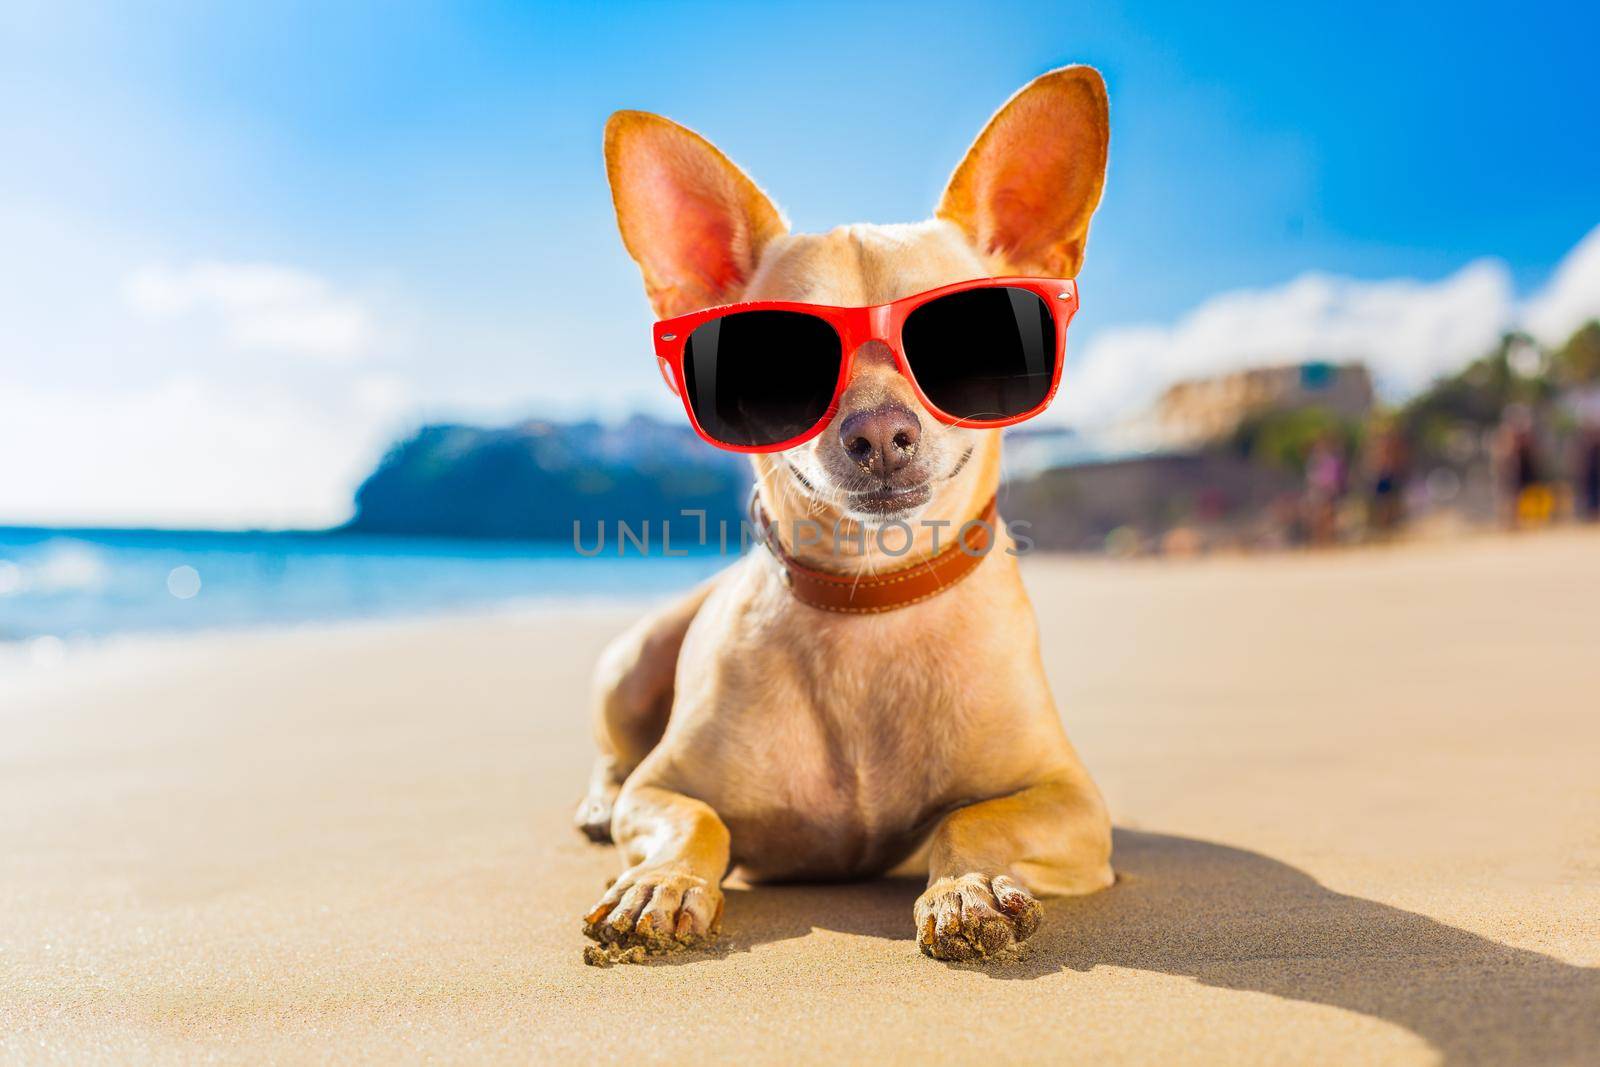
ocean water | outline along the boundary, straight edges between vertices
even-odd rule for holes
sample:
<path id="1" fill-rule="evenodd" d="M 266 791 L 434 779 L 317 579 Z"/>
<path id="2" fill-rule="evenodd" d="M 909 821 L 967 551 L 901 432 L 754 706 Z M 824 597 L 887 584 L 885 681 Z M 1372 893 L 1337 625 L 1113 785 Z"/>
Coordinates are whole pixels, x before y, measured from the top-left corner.
<path id="1" fill-rule="evenodd" d="M 676 557 L 603 554 L 585 558 L 568 546 L 311 534 L 138 531 L 82 531 L 0 528 L 0 643 L 43 638 L 82 640 L 121 634 L 251 628 L 353 619 L 422 616 L 503 606 L 641 601 L 688 587 L 731 561 L 713 553 Z"/>

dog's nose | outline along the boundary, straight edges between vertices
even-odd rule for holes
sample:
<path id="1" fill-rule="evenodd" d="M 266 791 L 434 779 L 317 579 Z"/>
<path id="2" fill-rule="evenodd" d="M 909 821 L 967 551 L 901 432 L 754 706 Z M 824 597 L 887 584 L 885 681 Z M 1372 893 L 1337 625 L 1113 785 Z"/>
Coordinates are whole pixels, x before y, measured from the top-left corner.
<path id="1" fill-rule="evenodd" d="M 915 455 L 920 439 L 921 424 L 916 415 L 904 406 L 892 403 L 848 415 L 840 425 L 839 436 L 847 454 L 866 471 L 885 478 L 907 465 Z"/>

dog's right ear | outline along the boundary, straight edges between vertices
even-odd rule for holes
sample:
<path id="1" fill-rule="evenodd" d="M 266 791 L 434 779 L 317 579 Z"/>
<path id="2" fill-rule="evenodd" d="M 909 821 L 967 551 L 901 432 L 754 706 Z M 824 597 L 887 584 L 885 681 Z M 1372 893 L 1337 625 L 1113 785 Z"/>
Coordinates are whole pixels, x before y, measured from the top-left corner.
<path id="1" fill-rule="evenodd" d="M 736 300 L 750 279 L 764 245 L 787 231 L 787 222 L 754 182 L 703 137 L 656 114 L 621 110 L 610 117 L 605 128 L 605 160 L 619 227 L 626 249 L 641 268 L 649 300 L 660 319 Z"/>

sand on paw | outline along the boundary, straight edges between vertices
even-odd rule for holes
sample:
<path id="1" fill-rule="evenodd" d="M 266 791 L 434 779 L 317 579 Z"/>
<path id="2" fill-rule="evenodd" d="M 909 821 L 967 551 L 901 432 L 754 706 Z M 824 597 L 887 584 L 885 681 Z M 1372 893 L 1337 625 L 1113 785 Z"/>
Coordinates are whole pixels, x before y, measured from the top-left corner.
<path id="1" fill-rule="evenodd" d="M 584 947 L 582 960 L 589 966 L 608 967 L 618 964 L 641 964 L 645 962 L 646 950 L 642 945 L 624 946 L 613 944 L 602 945 L 592 944 Z"/>

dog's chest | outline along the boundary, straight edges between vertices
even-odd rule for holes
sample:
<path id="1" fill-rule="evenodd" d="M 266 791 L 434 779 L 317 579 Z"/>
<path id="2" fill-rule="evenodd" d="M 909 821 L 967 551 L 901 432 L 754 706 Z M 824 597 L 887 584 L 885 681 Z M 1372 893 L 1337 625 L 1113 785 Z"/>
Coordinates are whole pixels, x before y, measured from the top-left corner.
<path id="1" fill-rule="evenodd" d="M 707 783 L 707 799 L 730 827 L 736 861 L 758 877 L 842 877 L 882 870 L 902 858 L 940 815 L 961 797 L 963 753 L 972 747 L 979 719 L 970 706 L 973 695 L 968 676 L 975 666 L 918 647 L 899 630 L 914 623 L 910 620 L 844 620 L 846 625 L 816 629 L 774 655 L 771 643 L 759 661 L 740 659 L 735 648 L 723 661 L 712 740 L 716 781 Z"/>

